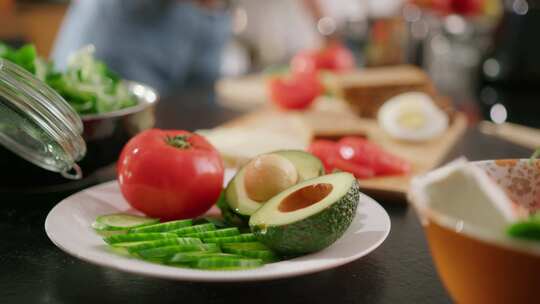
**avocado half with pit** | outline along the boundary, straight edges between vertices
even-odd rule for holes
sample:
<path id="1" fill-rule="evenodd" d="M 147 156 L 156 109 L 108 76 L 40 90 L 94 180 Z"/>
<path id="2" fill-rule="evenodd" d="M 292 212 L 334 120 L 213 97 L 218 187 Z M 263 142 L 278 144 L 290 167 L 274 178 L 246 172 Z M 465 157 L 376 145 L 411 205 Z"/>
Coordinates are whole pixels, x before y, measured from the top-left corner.
<path id="1" fill-rule="evenodd" d="M 319 177 L 299 183 L 275 196 L 253 214 L 250 219 L 249 224 L 253 232 L 260 241 L 280 254 L 293 256 L 322 250 L 330 245 L 340 238 L 350 225 L 355 216 L 360 194 L 358 182 L 354 176 L 348 173 L 340 172 Z"/>
<path id="2" fill-rule="evenodd" d="M 228 184 L 217 204 L 220 209 L 225 220 L 230 224 L 238 226 L 247 226 L 250 216 L 265 203 L 250 199 L 245 188 L 245 172 L 246 166 L 243 166 Z M 324 167 L 322 163 L 318 158 L 307 152 L 299 150 L 281 150 L 267 154 L 275 154 L 283 157 L 290 161 L 296 169 L 298 176 L 298 182 L 305 181 L 320 176 L 324 173 Z"/>

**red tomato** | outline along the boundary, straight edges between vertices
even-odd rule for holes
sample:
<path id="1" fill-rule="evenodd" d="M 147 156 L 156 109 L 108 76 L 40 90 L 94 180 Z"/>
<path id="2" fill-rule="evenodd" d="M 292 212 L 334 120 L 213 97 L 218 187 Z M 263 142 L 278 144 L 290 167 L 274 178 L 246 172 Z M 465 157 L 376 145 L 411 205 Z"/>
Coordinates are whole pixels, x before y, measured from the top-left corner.
<path id="1" fill-rule="evenodd" d="M 332 141 L 328 140 L 315 140 L 309 145 L 308 152 L 309 152 L 320 159 L 323 163 L 326 172 L 331 172 L 335 169 L 334 164 L 335 159 L 339 157 L 336 143 Z"/>
<path id="2" fill-rule="evenodd" d="M 222 189 L 224 170 L 221 158 L 215 148 L 200 135 L 181 130 L 168 130 L 152 129 L 143 132 L 131 139 L 122 150 L 117 167 L 118 179 L 122 193 L 131 206 L 149 216 L 167 220 L 197 217 L 205 213 L 217 200 Z"/>
<path id="3" fill-rule="evenodd" d="M 434 0 L 434 9 L 444 14 L 453 14 L 451 13 L 469 16 L 472 15 L 476 15 L 480 13 L 484 4 L 484 0 Z"/>
<path id="4" fill-rule="evenodd" d="M 340 43 L 333 43 L 319 50 L 303 50 L 296 54 L 292 59 L 290 64 L 293 74 L 313 73 L 322 70 L 327 70 L 337 72 L 349 70 L 355 68 L 355 60 L 351 51 Z"/>
<path id="5" fill-rule="evenodd" d="M 297 74 L 288 77 L 274 78 L 269 81 L 269 90 L 271 99 L 275 104 L 284 109 L 300 110 L 309 107 L 315 99 L 318 96 L 323 92 L 323 88 L 315 74 L 307 73 Z"/>
<path id="6" fill-rule="evenodd" d="M 318 64 L 321 69 L 329 70 L 339 72 L 353 69 L 355 66 L 355 60 L 353 55 L 351 51 L 340 43 L 333 43 L 328 46 L 320 51 L 319 56 L 319 62 Z"/>
<path id="7" fill-rule="evenodd" d="M 314 73 L 319 69 L 317 56 L 317 52 L 312 50 L 302 50 L 295 55 L 291 60 L 290 65 L 291 70 L 293 74 Z"/>
<path id="8" fill-rule="evenodd" d="M 347 172 L 352 173 L 357 179 L 361 179 L 370 178 L 375 176 L 375 171 L 371 168 L 351 162 L 340 157 L 337 157 L 334 161 L 334 167 L 337 169 Z"/>
<path id="9" fill-rule="evenodd" d="M 338 143 L 340 156 L 344 159 L 365 167 L 373 169 L 376 175 L 382 175 L 403 174 L 410 171 L 410 166 L 406 161 L 383 150 L 382 148 L 366 139 L 359 137 L 343 137 Z"/>

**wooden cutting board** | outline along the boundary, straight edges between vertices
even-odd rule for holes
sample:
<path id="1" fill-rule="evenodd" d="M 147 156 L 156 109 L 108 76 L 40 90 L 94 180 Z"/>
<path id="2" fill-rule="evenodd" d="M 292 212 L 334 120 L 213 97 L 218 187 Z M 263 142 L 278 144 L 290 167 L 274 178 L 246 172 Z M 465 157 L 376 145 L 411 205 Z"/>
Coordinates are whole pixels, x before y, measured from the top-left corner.
<path id="1" fill-rule="evenodd" d="M 330 107 L 326 105 L 316 107 L 309 111 L 297 113 L 312 130 L 314 137 L 330 137 L 337 134 L 367 136 L 371 141 L 375 142 L 387 150 L 409 161 L 412 166 L 411 174 L 404 176 L 379 177 L 368 179 L 360 180 L 361 187 L 365 193 L 379 198 L 403 200 L 408 190 L 410 180 L 412 176 L 426 172 L 438 166 L 466 130 L 467 124 L 465 116 L 461 113 L 456 113 L 448 130 L 439 138 L 423 143 L 410 143 L 395 140 L 391 138 L 380 128 L 375 120 L 358 118 L 345 108 L 341 108 L 341 105 L 336 104 Z M 280 115 L 290 115 L 290 112 L 284 113 L 269 108 L 265 108 L 248 114 L 225 124 L 224 127 L 238 126 L 261 119 L 268 120 L 270 116 L 278 124 Z"/>

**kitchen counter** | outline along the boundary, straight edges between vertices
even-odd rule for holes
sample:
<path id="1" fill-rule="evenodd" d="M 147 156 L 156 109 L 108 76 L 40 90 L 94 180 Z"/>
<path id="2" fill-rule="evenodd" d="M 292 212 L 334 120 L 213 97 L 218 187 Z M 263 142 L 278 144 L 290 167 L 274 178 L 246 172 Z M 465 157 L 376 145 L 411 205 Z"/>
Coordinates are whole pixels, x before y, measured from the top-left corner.
<path id="1" fill-rule="evenodd" d="M 49 210 L 68 193 L 59 193 L 32 195 L 18 193 L 9 197 L 0 196 L 0 227 L 3 237 L 0 247 L 0 303 L 218 303 L 443 303 L 449 304 L 450 300 L 439 279 L 432 263 L 422 229 L 413 209 L 402 202 L 379 201 L 391 217 L 392 229 L 388 238 L 381 246 L 369 255 L 349 264 L 327 271 L 288 279 L 251 283 L 199 283 L 172 281 L 141 276 L 93 265 L 70 256 L 54 246 L 44 232 L 44 221 Z M 160 102 L 157 109 L 158 128 L 182 128 L 190 130 L 213 127 L 240 114 L 216 106 L 210 89 L 181 92 Z M 449 160 L 463 154 L 472 160 L 499 158 L 515 158 L 528 157 L 531 151 L 483 134 L 475 129 L 469 129 L 448 157 Z M 96 182 L 114 178 L 109 174 L 100 177 Z"/>

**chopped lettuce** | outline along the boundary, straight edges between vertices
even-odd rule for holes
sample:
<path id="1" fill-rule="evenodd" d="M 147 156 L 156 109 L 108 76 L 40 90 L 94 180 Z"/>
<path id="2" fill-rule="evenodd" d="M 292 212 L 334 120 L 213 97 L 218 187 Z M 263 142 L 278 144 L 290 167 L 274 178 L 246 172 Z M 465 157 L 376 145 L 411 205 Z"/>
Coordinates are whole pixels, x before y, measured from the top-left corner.
<path id="1" fill-rule="evenodd" d="M 12 62 L 17 64 L 35 75 L 35 66 L 34 62 L 37 57 L 37 53 L 35 47 L 32 45 L 26 45 L 18 49 L 14 49 L 6 45 L 0 44 L 0 57 L 4 58 Z"/>
<path id="2" fill-rule="evenodd" d="M 136 100 L 117 74 L 110 70 L 105 64 L 94 57 L 94 49 L 90 46 L 85 47 L 73 54 L 69 59 L 67 69 L 63 72 L 55 71 L 51 62 L 37 56 L 36 50 L 33 45 L 26 45 L 18 49 L 12 48 L 0 42 L 0 56 L 22 67 L 33 74 L 39 79 L 45 82 L 54 89 L 73 106 L 76 111 L 81 114 L 98 114 L 117 110 L 136 105 Z"/>

